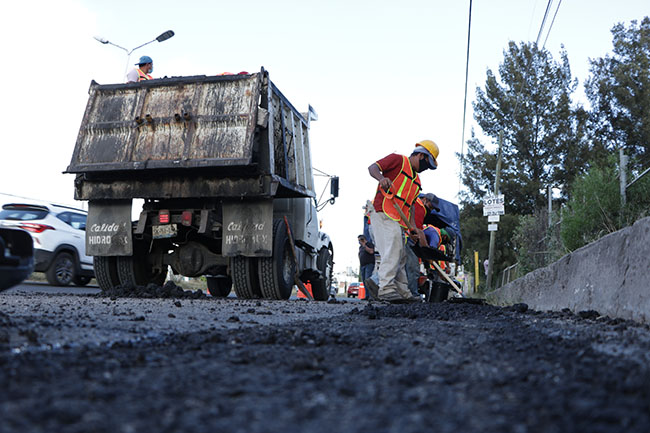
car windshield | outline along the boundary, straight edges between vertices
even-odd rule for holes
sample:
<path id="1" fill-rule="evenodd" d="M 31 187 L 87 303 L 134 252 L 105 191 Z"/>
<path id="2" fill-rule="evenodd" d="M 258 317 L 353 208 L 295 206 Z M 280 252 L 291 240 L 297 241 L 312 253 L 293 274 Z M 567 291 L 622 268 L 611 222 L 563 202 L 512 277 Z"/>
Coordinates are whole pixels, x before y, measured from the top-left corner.
<path id="1" fill-rule="evenodd" d="M 45 210 L 36 209 L 22 208 L 20 209 L 4 209 L 0 211 L 0 220 L 15 220 L 24 221 L 39 220 L 44 218 L 49 212 Z"/>

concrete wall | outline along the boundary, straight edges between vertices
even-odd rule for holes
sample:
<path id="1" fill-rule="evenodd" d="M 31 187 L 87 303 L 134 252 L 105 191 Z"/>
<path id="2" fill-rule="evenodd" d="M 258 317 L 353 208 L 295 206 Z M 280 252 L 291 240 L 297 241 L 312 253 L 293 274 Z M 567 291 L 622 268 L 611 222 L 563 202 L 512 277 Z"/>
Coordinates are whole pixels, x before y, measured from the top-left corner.
<path id="1" fill-rule="evenodd" d="M 547 267 L 536 270 L 488 294 L 487 301 L 497 305 L 510 305 L 522 302 L 537 310 L 560 310 L 567 307 L 575 312 L 586 310 L 595 310 L 604 315 L 650 323 L 650 217 L 638 221 L 632 226 L 606 236 L 567 255 Z"/>

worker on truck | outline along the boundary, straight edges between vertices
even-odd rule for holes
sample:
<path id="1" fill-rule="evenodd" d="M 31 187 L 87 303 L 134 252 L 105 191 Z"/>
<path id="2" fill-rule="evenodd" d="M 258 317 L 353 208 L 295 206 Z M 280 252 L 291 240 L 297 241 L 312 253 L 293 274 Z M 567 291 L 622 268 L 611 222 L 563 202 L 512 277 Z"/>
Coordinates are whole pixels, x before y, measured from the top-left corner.
<path id="1" fill-rule="evenodd" d="M 437 145 L 432 140 L 423 140 L 418 143 L 409 157 L 392 153 L 368 166 L 369 174 L 379 182 L 371 213 L 376 248 L 381 255 L 382 259 L 378 269 L 379 279 L 379 299 L 396 302 L 419 302 L 420 298 L 412 295 L 408 287 L 405 269 L 406 254 L 403 233 L 408 226 L 415 227 L 413 205 L 421 190 L 421 185 L 418 174 L 428 169 L 436 169 L 439 150 Z M 415 242 L 424 237 L 422 230 L 415 229 L 415 233 L 410 233 Z M 408 218 L 408 223 L 403 219 Z"/>
<path id="2" fill-rule="evenodd" d="M 127 83 L 139 82 L 154 79 L 150 74 L 153 70 L 153 62 L 150 56 L 141 56 L 138 63 L 134 64 L 138 67 L 130 71 L 127 75 Z"/>

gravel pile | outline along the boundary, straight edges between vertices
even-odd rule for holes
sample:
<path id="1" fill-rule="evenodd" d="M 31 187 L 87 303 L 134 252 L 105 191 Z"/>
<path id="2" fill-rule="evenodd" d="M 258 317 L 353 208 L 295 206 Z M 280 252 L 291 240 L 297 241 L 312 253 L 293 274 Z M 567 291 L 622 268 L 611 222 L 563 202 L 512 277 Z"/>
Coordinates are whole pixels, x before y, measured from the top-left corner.
<path id="1" fill-rule="evenodd" d="M 185 290 L 171 281 L 168 281 L 162 286 L 154 284 L 149 284 L 145 286 L 137 286 L 121 285 L 114 287 L 109 290 L 103 290 L 95 296 L 97 297 L 120 298 L 140 298 L 144 299 L 161 298 L 194 299 L 200 299 L 207 298 L 206 294 L 200 290 L 191 291 Z"/>

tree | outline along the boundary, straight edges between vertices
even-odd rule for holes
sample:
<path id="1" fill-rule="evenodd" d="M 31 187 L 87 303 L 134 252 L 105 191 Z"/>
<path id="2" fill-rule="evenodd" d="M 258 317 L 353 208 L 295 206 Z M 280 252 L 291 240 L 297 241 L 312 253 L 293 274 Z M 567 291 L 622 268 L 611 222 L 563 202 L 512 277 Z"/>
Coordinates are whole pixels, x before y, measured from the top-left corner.
<path id="1" fill-rule="evenodd" d="M 577 87 L 577 80 L 572 79 L 568 58 L 565 51 L 561 52 L 561 62 L 555 62 L 547 50 L 538 50 L 535 44 L 510 42 L 499 70 L 500 80 L 488 69 L 485 89 L 477 88 L 474 106 L 474 116 L 482 131 L 495 144 L 500 131 L 504 131 L 501 191 L 505 194 L 507 211 L 520 215 L 532 214 L 545 204 L 545 190 L 547 185 L 552 184 L 561 189 L 565 199 L 567 189 L 576 174 L 580 174 L 590 157 L 590 150 L 586 135 L 587 113 L 580 107 L 573 108 L 570 97 Z M 464 159 L 463 183 L 468 188 L 463 200 L 474 203 L 492 189 L 496 162 L 496 150 L 488 151 L 484 142 L 473 132 L 469 141 L 467 155 Z"/>
<path id="2" fill-rule="evenodd" d="M 628 27 L 620 23 L 613 27 L 613 54 L 592 60 L 590 69 L 591 75 L 585 85 L 585 90 L 592 107 L 591 113 L 594 130 L 593 141 L 603 148 L 616 149 L 623 146 L 627 153 L 632 156 L 631 162 L 632 166 L 638 168 L 650 158 L 650 18 L 646 17 L 639 24 L 633 20 Z"/>
<path id="3" fill-rule="evenodd" d="M 499 223 L 495 259 L 495 279 L 505 267 L 517 261 L 517 245 L 513 241 L 522 216 L 532 214 L 546 206 L 546 187 L 551 184 L 562 189 L 562 199 L 566 201 L 568 188 L 576 174 L 582 173 L 591 154 L 587 137 L 589 114 L 580 106 L 574 107 L 570 98 L 578 83 L 572 77 L 567 55 L 562 50 L 560 61 L 555 61 L 547 50 L 538 50 L 535 44 L 510 42 L 499 67 L 499 78 L 489 69 L 484 88 L 477 88 L 474 109 L 475 118 L 482 131 L 481 137 L 473 131 L 468 143 L 467 154 L 463 161 L 463 182 L 466 188 L 463 197 L 463 234 L 466 245 L 472 245 L 464 256 L 466 265 L 474 260 L 468 255 L 477 249 L 486 258 L 489 234 L 486 229 L 486 221 L 481 212 L 480 200 L 489 192 L 493 191 L 497 158 L 496 145 L 500 130 L 504 133 L 500 192 L 505 195 L 506 214 Z"/>

